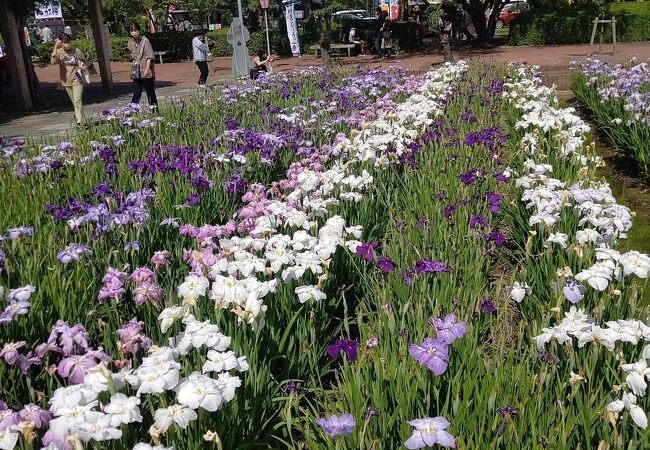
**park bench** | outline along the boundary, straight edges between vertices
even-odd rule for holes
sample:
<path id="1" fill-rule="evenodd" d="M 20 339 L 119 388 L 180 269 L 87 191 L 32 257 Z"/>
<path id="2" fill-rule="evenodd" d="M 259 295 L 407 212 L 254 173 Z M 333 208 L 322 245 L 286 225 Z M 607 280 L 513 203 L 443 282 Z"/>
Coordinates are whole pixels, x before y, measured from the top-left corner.
<path id="1" fill-rule="evenodd" d="M 356 46 L 356 44 L 350 44 L 338 43 L 336 44 L 330 44 L 330 51 L 335 50 L 341 50 L 343 51 L 347 50 L 348 57 L 352 57 L 352 51 Z M 316 51 L 316 56 L 321 58 L 321 49 L 320 45 L 316 44 L 311 46 L 312 49 Z"/>
<path id="2" fill-rule="evenodd" d="M 168 53 L 165 51 L 154 51 L 154 58 L 157 57 L 158 57 L 161 65 L 164 64 L 163 59 L 163 57 Z"/>

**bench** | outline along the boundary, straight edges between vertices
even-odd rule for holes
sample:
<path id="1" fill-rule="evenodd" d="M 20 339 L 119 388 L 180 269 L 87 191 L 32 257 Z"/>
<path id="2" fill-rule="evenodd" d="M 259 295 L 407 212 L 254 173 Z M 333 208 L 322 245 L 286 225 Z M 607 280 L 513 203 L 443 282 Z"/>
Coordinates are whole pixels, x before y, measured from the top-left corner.
<path id="1" fill-rule="evenodd" d="M 164 56 L 166 55 L 167 51 L 154 51 L 154 58 L 157 57 L 158 57 L 161 65 L 164 64 L 163 59 Z"/>
<path id="2" fill-rule="evenodd" d="M 343 51 L 347 50 L 348 57 L 352 57 L 352 51 L 356 46 L 356 44 L 347 44 L 339 43 L 337 44 L 330 44 L 330 51 L 335 50 L 343 50 Z M 316 44 L 311 46 L 312 49 L 316 51 L 316 56 L 321 58 L 321 49 L 320 45 Z"/>

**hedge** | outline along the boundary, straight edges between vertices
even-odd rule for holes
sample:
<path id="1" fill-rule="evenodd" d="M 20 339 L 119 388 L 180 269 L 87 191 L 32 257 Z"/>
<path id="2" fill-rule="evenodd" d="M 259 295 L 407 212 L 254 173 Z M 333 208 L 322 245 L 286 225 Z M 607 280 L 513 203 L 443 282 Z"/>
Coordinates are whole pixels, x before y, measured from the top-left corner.
<path id="1" fill-rule="evenodd" d="M 589 11 L 561 11 L 540 13 L 532 10 L 521 14 L 514 19 L 510 26 L 509 45 L 536 45 L 559 44 L 589 43 L 596 13 Z M 614 15 L 617 20 L 617 42 L 641 41 L 650 40 L 650 8 L 645 13 L 647 6 L 631 8 L 619 4 L 610 5 L 609 16 Z M 606 26 L 603 36 L 604 42 L 611 42 L 611 30 Z"/>
<path id="2" fill-rule="evenodd" d="M 130 54 L 127 48 L 128 38 L 124 37 L 117 37 L 113 36 L 111 39 L 112 61 L 130 61 Z M 83 52 L 88 54 L 91 60 L 97 60 L 97 56 L 94 41 L 90 39 L 76 39 L 72 43 Z M 54 43 L 48 43 L 46 44 L 39 44 L 32 47 L 32 56 L 38 56 L 44 61 L 49 62 Z"/>

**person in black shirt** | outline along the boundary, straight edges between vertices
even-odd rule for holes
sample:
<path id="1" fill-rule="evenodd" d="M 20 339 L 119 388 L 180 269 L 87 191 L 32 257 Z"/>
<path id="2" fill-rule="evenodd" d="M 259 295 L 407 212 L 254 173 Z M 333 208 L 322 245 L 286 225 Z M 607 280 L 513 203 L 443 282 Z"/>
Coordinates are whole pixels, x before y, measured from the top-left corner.
<path id="1" fill-rule="evenodd" d="M 384 19 L 383 12 L 382 8 L 378 7 L 376 9 L 377 14 L 376 25 L 376 31 L 375 46 L 376 58 L 380 58 L 383 54 L 381 47 L 382 39 L 383 35 L 382 35 L 384 23 Z"/>

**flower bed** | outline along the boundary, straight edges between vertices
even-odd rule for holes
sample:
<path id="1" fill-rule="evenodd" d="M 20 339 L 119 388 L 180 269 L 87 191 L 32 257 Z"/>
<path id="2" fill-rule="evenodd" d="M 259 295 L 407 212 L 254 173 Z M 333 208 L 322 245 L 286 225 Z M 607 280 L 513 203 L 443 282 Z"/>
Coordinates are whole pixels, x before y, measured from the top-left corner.
<path id="1" fill-rule="evenodd" d="M 3 143 L 0 197 L 8 200 L 0 224 L 7 231 L 2 243 L 2 279 L 8 304 L 0 324 L 2 381 L 0 412 L 0 442 L 7 448 L 39 441 L 49 448 L 255 448 L 420 448 L 436 445 L 463 448 L 586 448 L 644 439 L 623 410 L 642 428 L 646 404 L 642 362 L 616 370 L 617 361 L 637 362 L 645 331 L 634 302 L 650 267 L 648 256 L 613 250 L 631 226 L 631 215 L 593 175 L 598 162 L 586 137 L 589 128 L 570 110 L 558 109 L 553 95 L 528 68 L 467 65 L 461 62 L 420 76 L 399 71 L 336 73 L 313 69 L 226 88 L 223 93 L 176 101 L 157 118 L 132 107 L 106 111 L 101 123 L 67 141 L 44 146 L 23 142 Z"/>
<path id="2" fill-rule="evenodd" d="M 605 133 L 612 144 L 626 156 L 637 162 L 644 172 L 650 174 L 650 99 L 650 75 L 646 64 L 633 61 L 626 65 L 613 65 L 597 60 L 589 59 L 585 62 L 575 64 L 579 70 L 574 76 L 572 82 L 572 90 L 577 98 L 589 110 L 599 129 Z"/>

